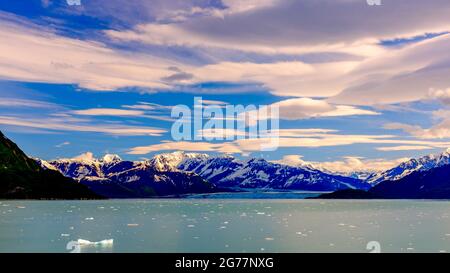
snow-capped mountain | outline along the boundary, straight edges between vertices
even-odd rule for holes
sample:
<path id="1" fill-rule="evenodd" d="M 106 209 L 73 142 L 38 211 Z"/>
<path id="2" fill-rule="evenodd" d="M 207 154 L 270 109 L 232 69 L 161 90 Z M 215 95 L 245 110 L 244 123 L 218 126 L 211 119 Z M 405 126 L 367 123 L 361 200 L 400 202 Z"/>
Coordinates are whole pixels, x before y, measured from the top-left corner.
<path id="1" fill-rule="evenodd" d="M 99 159 L 94 158 L 92 154 L 88 153 L 73 159 L 61 159 L 47 162 L 38 160 L 41 166 L 47 169 L 57 170 L 66 176 L 77 180 L 99 194 L 109 197 L 145 197 L 208 192 L 226 189 L 300 190 L 323 191 L 333 191 L 347 189 L 360 189 L 367 190 L 372 187 L 371 192 L 384 196 L 394 197 L 398 195 L 388 194 L 394 188 L 400 190 L 399 196 L 415 189 L 414 195 L 421 196 L 423 189 L 431 188 L 427 194 L 432 194 L 431 189 L 435 190 L 434 183 L 427 181 L 428 177 L 436 178 L 435 172 L 442 176 L 443 168 L 450 167 L 450 148 L 442 153 L 409 160 L 387 171 L 368 175 L 367 179 L 362 179 L 367 173 L 336 174 L 310 164 L 293 166 L 271 162 L 258 158 L 253 158 L 246 160 L 241 160 L 229 155 L 211 156 L 206 154 L 178 152 L 159 154 L 148 160 L 142 161 L 124 161 L 119 156 L 109 154 Z M 418 180 L 424 183 L 419 185 L 414 181 Z M 438 186 L 447 183 L 444 179 Z M 414 196 L 412 192 L 406 196 Z"/>
<path id="2" fill-rule="evenodd" d="M 375 173 L 369 176 L 366 180 L 366 182 L 372 184 L 370 185 L 375 185 L 383 181 L 396 181 L 402 178 L 407 176 L 412 173 L 418 171 L 426 171 L 435 168 L 450 164 L 450 148 L 440 154 L 433 154 L 418 158 L 419 159 L 412 159 L 401 164 L 394 168 L 379 173 Z"/>
<path id="3" fill-rule="evenodd" d="M 214 191 L 215 187 L 194 173 L 181 171 L 175 168 L 171 168 L 170 165 L 162 166 L 163 163 L 154 160 L 146 161 L 125 161 L 116 155 L 106 155 L 101 159 L 96 159 L 89 153 L 73 159 L 61 159 L 47 162 L 42 160 L 37 160 L 43 168 L 59 170 L 63 175 L 77 180 L 88 187 L 95 192 L 104 196 L 116 198 L 131 198 L 161 196 L 191 193 L 201 193 Z"/>
<path id="4" fill-rule="evenodd" d="M 176 152 L 156 155 L 148 161 L 125 161 L 118 156 L 109 154 L 100 159 L 94 158 L 92 154 L 88 153 L 73 159 L 63 159 L 48 161 L 38 160 L 42 167 L 60 171 L 63 175 L 73 178 L 86 185 L 95 192 L 110 197 L 145 197 L 192 193 L 210 192 L 219 189 L 236 188 L 247 189 L 332 191 L 342 189 L 368 189 L 371 185 L 359 179 L 328 173 L 315 169 L 311 166 L 291 166 L 270 162 L 263 159 L 254 158 L 247 160 L 240 160 L 228 155 L 218 156 L 210 156 L 206 154 Z"/>
<path id="5" fill-rule="evenodd" d="M 407 162 L 401 164 L 397 167 L 384 173 L 385 176 L 377 176 L 384 180 L 378 183 L 366 192 L 366 191 L 351 190 L 337 191 L 331 194 L 322 195 L 318 198 L 345 199 L 436 199 L 450 199 L 450 178 L 449 149 L 442 154 L 426 156 L 418 159 L 413 159 Z"/>
<path id="6" fill-rule="evenodd" d="M 195 153 L 187 153 L 178 151 L 176 152 L 156 155 L 151 159 L 149 160 L 154 167 L 160 171 L 177 170 L 179 169 L 178 166 L 183 163 L 190 160 L 194 161 L 201 160 L 205 160 L 209 158 L 209 155 L 205 154 Z"/>
<path id="7" fill-rule="evenodd" d="M 360 180 L 364 180 L 363 181 L 367 179 L 371 176 L 374 175 L 375 172 L 367 171 L 357 171 L 343 172 L 335 171 L 324 168 L 320 166 L 314 166 L 313 164 L 313 168 L 315 168 L 315 169 L 331 175 L 336 175 L 340 176 L 349 177 Z"/>
<path id="8" fill-rule="evenodd" d="M 450 165 L 446 164 L 425 170 L 413 172 L 397 180 L 393 181 L 387 180 L 380 183 L 369 190 L 369 193 L 379 198 L 410 199 L 450 199 Z"/>
<path id="9" fill-rule="evenodd" d="M 155 162 L 168 164 L 171 168 L 176 168 L 183 171 L 193 172 L 199 175 L 206 180 L 222 188 L 257 188 L 270 189 L 303 190 L 329 191 L 334 190 L 351 188 L 364 189 L 368 189 L 370 185 L 358 179 L 336 175 L 328 174 L 318 170 L 314 169 L 310 166 L 300 167 L 295 167 L 269 162 L 263 159 L 255 158 L 243 161 L 227 155 L 214 157 L 203 154 L 194 154 L 190 153 L 176 152 L 177 153 L 161 154 L 152 159 Z"/>

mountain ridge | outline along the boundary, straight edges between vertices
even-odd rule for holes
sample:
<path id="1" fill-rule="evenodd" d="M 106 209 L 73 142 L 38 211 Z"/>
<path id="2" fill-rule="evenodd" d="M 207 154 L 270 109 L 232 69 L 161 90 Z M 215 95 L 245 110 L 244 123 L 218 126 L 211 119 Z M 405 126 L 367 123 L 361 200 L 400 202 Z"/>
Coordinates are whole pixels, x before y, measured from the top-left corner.
<path id="1" fill-rule="evenodd" d="M 151 160 L 139 161 L 130 161 L 122 160 L 118 155 L 108 154 L 101 159 L 95 159 L 90 152 L 79 157 L 71 159 L 63 159 L 47 161 L 37 159 L 41 166 L 56 169 L 65 176 L 73 178 L 96 192 L 112 198 L 145 198 L 163 196 L 181 195 L 192 193 L 205 193 L 217 191 L 215 186 L 209 183 L 196 174 L 188 172 L 184 172 L 168 166 L 164 168 L 156 164 L 156 162 Z"/>
<path id="2" fill-rule="evenodd" d="M 392 169 L 385 171 L 380 177 L 384 177 L 387 179 L 378 183 L 364 193 L 352 190 L 344 191 L 338 191 L 328 194 L 321 195 L 317 198 L 334 199 L 371 199 L 375 198 L 392 199 L 450 199 L 450 148 L 441 153 L 429 155 L 407 161 Z"/>
<path id="3" fill-rule="evenodd" d="M 413 158 L 400 164 L 395 167 L 382 172 L 371 174 L 365 181 L 373 185 L 377 185 L 378 183 L 389 180 L 394 181 L 398 180 L 416 171 L 425 171 L 434 168 L 450 164 L 450 147 L 443 152 L 436 154 L 431 154 L 416 158 Z"/>
<path id="4" fill-rule="evenodd" d="M 208 182 L 218 189 L 245 189 L 300 190 L 327 191 L 347 188 L 368 189 L 369 185 L 358 179 L 329 174 L 310 168 L 295 167 L 269 162 L 260 158 L 253 158 L 246 160 L 241 160 L 229 155 L 212 156 L 199 153 L 189 153 L 178 151 L 178 152 L 158 154 L 148 160 L 142 161 L 122 161 L 118 155 L 106 155 L 101 159 L 94 159 L 91 153 L 72 159 L 62 159 L 50 161 L 39 160 L 41 165 L 57 169 L 66 176 L 71 177 L 92 188 L 101 184 L 109 183 L 111 186 L 111 181 L 132 182 L 139 179 L 134 176 L 136 171 L 143 169 L 150 169 L 159 174 L 166 173 L 177 176 L 198 177 Z M 201 189 L 191 193 L 204 192 Z"/>
<path id="5" fill-rule="evenodd" d="M 366 180 L 326 172 L 315 168 L 311 165 L 293 166 L 272 162 L 259 158 L 252 158 L 241 160 L 229 155 L 212 156 L 207 154 L 179 152 L 157 154 L 150 159 L 142 161 L 130 161 L 122 160 L 118 155 L 107 154 L 100 159 L 95 159 L 91 153 L 87 153 L 72 159 L 62 159 L 50 161 L 37 160 L 43 167 L 55 169 L 67 176 L 75 179 L 97 192 L 118 198 L 127 197 L 147 197 L 195 193 L 211 192 L 220 189 L 240 189 L 330 191 L 338 192 L 345 190 L 345 197 L 351 197 L 351 190 L 359 190 L 358 196 L 362 197 L 361 190 L 368 192 L 373 196 L 385 196 L 391 198 L 406 196 L 407 189 L 403 189 L 405 194 L 387 194 L 390 188 L 400 188 L 392 184 L 400 181 L 399 185 L 408 185 L 413 182 L 403 182 L 412 174 L 430 171 L 450 164 L 450 148 L 442 153 L 429 155 L 406 161 L 391 169 L 370 175 Z"/>
<path id="6" fill-rule="evenodd" d="M 94 193 L 84 186 L 77 183 L 71 179 L 63 176 L 62 174 L 54 170 L 42 168 L 36 161 L 28 157 L 14 142 L 9 139 L 0 131 L 0 198 L 13 199 L 99 199 L 104 197 Z"/>
<path id="7" fill-rule="evenodd" d="M 173 158 L 175 154 L 176 160 L 172 161 L 177 168 L 184 171 L 188 171 L 196 173 L 212 183 L 222 187 L 256 188 L 310 190 L 318 190 L 327 191 L 335 189 L 348 188 L 361 188 L 366 189 L 370 186 L 357 179 L 324 173 L 311 167 L 296 167 L 270 162 L 260 158 L 252 158 L 245 160 L 240 160 L 230 155 L 210 156 L 203 154 L 176 152 L 157 155 L 157 157 L 168 158 Z"/>

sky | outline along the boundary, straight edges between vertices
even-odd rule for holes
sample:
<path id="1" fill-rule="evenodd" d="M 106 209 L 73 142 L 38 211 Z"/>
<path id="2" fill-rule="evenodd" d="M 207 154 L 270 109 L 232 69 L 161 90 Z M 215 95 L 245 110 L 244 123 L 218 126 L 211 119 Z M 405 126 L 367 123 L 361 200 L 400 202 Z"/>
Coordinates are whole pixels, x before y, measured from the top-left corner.
<path id="1" fill-rule="evenodd" d="M 383 0 L 380 6 L 369 5 L 362 0 L 80 0 L 80 5 L 73 5 L 78 1 L 56 0 L 36 0 L 18 1 L 0 0 L 0 130 L 17 143 L 30 156 L 45 159 L 70 158 L 89 152 L 100 158 L 107 153 L 114 153 L 128 160 L 140 160 L 150 158 L 155 154 L 179 150 L 215 154 L 231 154 L 240 158 L 261 157 L 271 161 L 295 165 L 310 162 L 338 171 L 387 169 L 409 158 L 443 151 L 450 146 L 450 2 L 446 0 Z M 206 109 L 213 104 L 224 110 L 226 105 L 277 106 L 280 112 L 278 149 L 261 152 L 259 139 L 201 140 L 175 140 L 170 132 L 177 118 L 170 115 L 174 106 L 185 105 L 193 110 L 195 97 L 202 97 Z"/>

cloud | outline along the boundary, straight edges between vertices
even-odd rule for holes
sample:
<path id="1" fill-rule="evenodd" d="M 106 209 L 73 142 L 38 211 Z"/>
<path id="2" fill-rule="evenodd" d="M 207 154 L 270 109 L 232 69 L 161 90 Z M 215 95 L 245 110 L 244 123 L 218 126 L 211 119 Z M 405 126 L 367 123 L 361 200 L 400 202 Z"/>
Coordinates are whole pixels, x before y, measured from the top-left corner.
<path id="1" fill-rule="evenodd" d="M 66 5 L 65 0 L 56 8 L 47 12 L 68 15 L 76 20 L 79 16 L 95 18 L 95 19 L 108 24 L 112 29 L 119 29 L 135 25 L 144 22 L 153 22 L 163 24 L 178 22 L 183 22 L 193 18 L 204 17 L 215 17 L 222 18 L 228 15 L 237 13 L 248 12 L 269 6 L 276 1 L 270 0 L 202 0 L 154 0 L 150 1 L 146 0 L 128 0 L 125 6 L 121 0 L 109 0 L 107 4 L 102 0 L 96 0 L 82 1 L 82 6 L 75 9 Z M 51 0 L 41 0 L 44 7 L 49 7 L 43 3 Z"/>
<path id="2" fill-rule="evenodd" d="M 304 129 L 277 129 L 275 133 L 281 137 L 311 137 L 315 136 L 318 137 L 322 137 L 328 134 L 335 133 L 339 132 L 337 131 L 339 130 L 320 128 L 308 128 Z"/>
<path id="3" fill-rule="evenodd" d="M 279 109 L 280 118 L 283 119 L 294 120 L 306 118 L 323 117 L 351 116 L 352 115 L 379 115 L 379 113 L 373 111 L 360 109 L 352 106 L 340 105 L 334 105 L 329 103 L 324 100 L 317 100 L 309 98 L 297 98 L 293 99 L 290 99 L 275 103 L 268 107 L 278 107 Z"/>
<path id="4" fill-rule="evenodd" d="M 401 130 L 415 137 L 423 139 L 439 139 L 450 138 L 450 119 L 448 118 L 435 125 L 429 128 L 423 128 L 419 126 L 401 123 L 390 123 L 385 125 L 384 128 L 394 130 Z"/>
<path id="5" fill-rule="evenodd" d="M 410 159 L 408 158 L 401 158 L 392 160 L 384 159 L 366 159 L 358 157 L 352 157 L 344 157 L 344 161 L 322 162 L 317 163 L 317 166 L 325 170 L 333 171 L 338 172 L 347 173 L 356 171 L 357 172 L 378 172 L 390 169 L 397 166 L 401 163 Z"/>
<path id="6" fill-rule="evenodd" d="M 297 138 L 321 138 L 329 136 L 330 133 L 337 132 L 336 130 L 322 129 L 281 129 L 259 130 L 258 132 L 254 132 L 249 129 L 246 130 L 214 128 L 215 129 L 202 129 L 198 131 L 201 136 L 208 140 L 217 140 L 250 139 L 248 140 L 261 138 L 265 139 L 257 143 L 257 145 L 262 145 L 258 148 L 260 148 L 267 144 L 276 143 L 279 138 L 292 138 L 293 142 Z M 237 142 L 234 142 L 233 145 L 237 145 Z"/>
<path id="7" fill-rule="evenodd" d="M 428 94 L 430 99 L 435 99 L 443 103 L 443 104 L 450 105 L 450 88 L 444 89 L 440 89 L 438 90 L 431 88 Z"/>
<path id="8" fill-rule="evenodd" d="M 66 83 L 77 84 L 83 88 L 98 90 L 115 90 L 119 88 L 138 86 L 145 88 L 168 88 L 168 84 L 162 83 L 161 78 L 168 77 L 174 72 L 167 68 L 177 66 L 176 62 L 153 56 L 119 51 L 112 49 L 101 43 L 93 41 L 84 41 L 57 35 L 51 30 L 20 21 L 17 17 L 0 16 L 0 37 L 0 78 L 11 80 L 57 83 Z"/>
<path id="9" fill-rule="evenodd" d="M 293 98 L 274 103 L 266 106 L 260 106 L 260 108 L 256 110 L 250 110 L 239 115 L 239 118 L 246 121 L 248 125 L 254 126 L 258 120 L 276 119 L 289 120 L 296 120 L 312 118 L 339 117 L 343 116 L 366 115 L 380 115 L 380 113 L 369 110 L 361 109 L 353 106 L 343 105 L 336 105 L 328 103 L 326 100 L 322 100 L 307 98 Z"/>
<path id="10" fill-rule="evenodd" d="M 156 109 L 156 107 L 151 105 L 143 104 L 138 104 L 134 105 L 122 105 L 123 108 L 133 109 L 142 110 L 152 110 Z"/>
<path id="11" fill-rule="evenodd" d="M 418 0 L 408 1 L 391 1 L 376 9 L 357 1 L 281 1 L 272 3 L 260 9 L 234 14 L 220 18 L 212 16 L 192 19 L 178 24 L 140 24 L 132 30 L 120 31 L 106 31 L 110 37 L 122 42 L 136 41 L 153 45 L 208 49 L 212 48 L 231 49 L 246 52 L 257 52 L 268 55 L 314 52 L 320 55 L 329 53 L 348 52 L 365 58 L 343 62 L 308 65 L 298 62 L 262 64 L 219 61 L 213 64 L 200 67 L 189 73 L 194 75 L 192 82 L 212 80 L 249 81 L 262 84 L 275 95 L 303 97 L 331 97 L 329 103 L 352 105 L 372 105 L 414 101 L 424 98 L 430 88 L 442 89 L 449 87 L 450 60 L 447 53 L 450 49 L 450 35 L 443 35 L 417 43 L 412 43 L 400 48 L 387 48 L 379 45 L 380 40 L 393 39 L 406 39 L 427 33 L 444 33 L 450 29 L 450 20 L 447 15 L 450 9 L 450 4 L 442 0 L 427 2 Z M 333 10 L 333 16 L 329 16 L 326 10 Z M 398 14 L 406 15 L 399 20 Z"/>
<path id="12" fill-rule="evenodd" d="M 241 50 L 267 52 L 295 50 L 300 48 L 330 45 L 342 48 L 347 47 L 353 44 L 376 42 L 381 39 L 415 36 L 430 31 L 438 32 L 447 30 L 450 24 L 448 16 L 450 5 L 446 0 L 436 0 L 431 3 L 418 0 L 410 0 L 390 1 L 375 9 L 356 0 L 324 0 L 320 1 L 263 1 L 269 3 L 264 8 L 256 9 L 245 9 L 254 5 L 255 1 L 237 4 L 237 1 L 227 1 L 234 4 L 234 9 L 243 11 L 221 17 L 214 16 L 197 18 L 177 24 L 158 25 L 154 24 L 140 24 L 132 31 L 111 31 L 107 33 L 112 37 L 124 40 L 136 40 L 156 44 L 187 46 L 209 46 L 227 48 L 235 48 Z M 404 14 L 400 21 L 399 14 Z M 331 17 L 329 11 L 334 11 Z"/>
<path id="13" fill-rule="evenodd" d="M 174 72 L 172 75 L 165 77 L 162 78 L 162 80 L 170 83 L 181 83 L 192 79 L 194 76 L 191 74 L 183 71 L 177 67 L 172 67 L 168 69 Z"/>
<path id="14" fill-rule="evenodd" d="M 200 90 L 194 86 L 204 82 L 231 82 L 261 84 L 275 93 L 284 94 L 326 96 L 333 95 L 340 91 L 344 86 L 340 79 L 341 74 L 346 72 L 356 65 L 357 61 L 312 65 L 297 61 L 291 61 L 271 63 L 236 62 L 220 61 L 214 64 L 198 65 L 183 64 L 168 57 L 151 51 L 146 51 L 147 54 L 113 49 L 102 43 L 88 40 L 80 40 L 56 35 L 53 30 L 26 23 L 10 15 L 5 18 L 0 16 L 0 78 L 23 81 L 78 84 L 82 88 L 97 90 L 115 90 L 128 87 L 137 87 L 163 91 L 212 92 L 228 93 L 234 91 L 230 89 L 219 90 L 215 89 L 205 90 Z M 235 92 L 248 92 L 250 88 L 241 88 Z M 250 90 L 254 91 L 255 85 Z"/>
<path id="15" fill-rule="evenodd" d="M 374 8 L 355 0 L 287 1 L 226 1 L 217 5 L 201 1 L 152 1 L 152 4 L 135 0 L 126 5 L 113 0 L 101 11 L 94 6 L 97 1 L 87 4 L 81 12 L 125 20 L 134 10 L 133 27 L 129 29 L 123 27 L 106 30 L 107 39 L 102 42 L 59 36 L 54 30 L 25 22 L 12 15 L 0 15 L 0 78 L 12 80 L 76 84 L 83 88 L 98 90 L 115 90 L 130 87 L 138 87 L 148 91 L 197 92 L 248 92 L 249 88 L 200 90 L 196 87 L 205 82 L 226 82 L 253 85 L 280 96 L 328 98 L 327 102 L 337 108 L 333 114 L 340 116 L 369 110 L 355 109 L 353 105 L 374 105 L 413 101 L 426 98 L 429 89 L 444 90 L 449 87 L 450 59 L 447 53 L 450 49 L 450 35 L 444 35 L 398 48 L 388 48 L 380 45 L 380 40 L 409 38 L 426 33 L 436 33 L 450 30 L 450 3 L 445 0 L 426 1 L 416 0 L 387 1 L 383 6 Z M 306 63 L 298 55 L 308 53 L 326 61 Z M 350 54 L 354 57 L 335 61 L 327 60 L 327 55 Z M 223 52 L 231 50 L 244 57 L 231 60 Z M 194 51 L 203 56 L 202 61 L 194 62 L 189 56 Z M 287 61 L 279 61 L 281 53 L 290 56 Z M 164 17 L 167 22 L 161 22 L 157 15 Z M 264 56 L 262 63 L 256 56 Z M 131 50 L 120 50 L 116 48 L 128 48 Z M 173 19 L 182 16 L 182 20 Z M 328 16 L 331 9 L 333 16 Z"/>
<path id="16" fill-rule="evenodd" d="M 62 148 L 64 146 L 70 145 L 71 143 L 67 141 L 56 145 L 54 146 L 57 148 Z"/>
<path id="17" fill-rule="evenodd" d="M 432 39 L 427 40 L 398 49 L 392 49 L 382 55 L 373 57 L 361 62 L 357 68 L 347 75 L 348 79 L 353 79 L 351 83 L 345 88 L 339 94 L 328 99 L 329 102 L 359 105 L 391 104 L 429 99 L 429 90 L 446 90 L 450 85 L 450 56 L 446 53 L 450 51 L 450 34 L 446 34 Z M 430 94 L 435 96 L 444 91 L 435 91 Z"/>
<path id="18" fill-rule="evenodd" d="M 144 111 L 132 110 L 116 109 L 108 108 L 91 108 L 93 109 L 77 110 L 72 111 L 70 112 L 77 115 L 94 116 L 144 116 L 145 112 Z"/>
<path id="19" fill-rule="evenodd" d="M 67 118 L 33 118 L 27 117 L 23 118 L 4 116 L 0 116 L 0 124 L 12 126 L 32 128 L 42 129 L 48 131 L 68 131 L 85 132 L 100 133 L 118 136 L 160 136 L 167 131 L 166 130 L 157 128 L 145 127 L 139 127 L 124 125 L 111 125 L 98 123 L 96 124 L 82 123 L 76 120 L 71 120 Z"/>
<path id="20" fill-rule="evenodd" d="M 306 129 L 275 129 L 259 131 L 260 133 L 260 137 L 264 137 L 268 138 L 273 137 L 289 137 L 296 138 L 325 137 L 331 133 L 338 132 L 337 130 L 326 129 L 314 128 L 310 128 Z M 248 130 L 244 131 L 235 129 L 219 129 L 203 129 L 199 131 L 203 137 L 207 137 L 213 139 L 224 139 L 228 137 L 234 138 L 243 137 L 248 138 L 250 134 Z"/>
<path id="21" fill-rule="evenodd" d="M 345 76 L 360 63 L 356 61 L 344 61 L 325 63 L 310 64 L 299 61 L 283 61 L 281 62 L 263 63 L 241 62 L 223 62 L 197 67 L 189 71 L 195 76 L 192 80 L 193 83 L 207 81 L 219 81 L 261 84 L 265 88 L 275 95 L 300 97 L 304 96 L 317 97 L 327 97 L 335 95 L 342 91 L 347 85 L 348 78 Z"/>
<path id="22" fill-rule="evenodd" d="M 296 167 L 300 166 L 304 166 L 308 165 L 308 162 L 303 160 L 304 157 L 301 155 L 285 155 L 279 160 L 274 160 L 271 162 L 276 163 L 291 166 Z"/>
<path id="23" fill-rule="evenodd" d="M 173 84 L 195 85 L 204 82 L 234 82 L 260 84 L 275 95 L 286 96 L 306 97 L 310 96 L 319 97 L 331 97 L 328 101 L 338 104 L 348 104 L 369 105 L 401 102 L 418 100 L 425 97 L 427 91 L 432 87 L 440 88 L 449 84 L 447 78 L 449 66 L 441 56 L 443 52 L 450 49 L 449 45 L 445 42 L 447 35 L 404 48 L 387 51 L 382 55 L 376 54 L 371 58 L 362 61 L 358 60 L 311 64 L 295 61 L 268 63 L 236 62 L 219 62 L 214 64 L 195 66 L 179 65 L 174 72 L 171 66 L 169 74 L 160 78 L 160 82 L 167 85 L 164 89 Z M 176 89 L 188 90 L 190 88 L 177 86 Z"/>
<path id="24" fill-rule="evenodd" d="M 351 156 L 343 157 L 343 160 L 329 161 L 318 162 L 312 161 L 304 161 L 303 156 L 299 155 L 286 155 L 281 159 L 273 162 L 294 166 L 301 166 L 308 165 L 322 170 L 335 172 L 340 173 L 363 172 L 378 172 L 386 170 L 394 167 L 405 161 L 409 160 L 409 158 L 401 158 L 392 160 L 386 159 L 367 159 L 359 157 Z"/>
<path id="25" fill-rule="evenodd" d="M 165 111 L 169 111 L 171 110 L 173 106 L 169 105 L 163 105 L 155 103 L 140 101 L 141 102 L 137 102 L 137 104 L 133 105 L 123 105 L 122 107 L 124 108 L 142 110 L 154 110 Z"/>
<path id="26" fill-rule="evenodd" d="M 228 104 L 227 102 L 216 100 L 204 100 L 203 98 L 202 103 L 202 104 L 207 105 L 215 105 L 219 106 Z"/>
<path id="27" fill-rule="evenodd" d="M 73 158 L 71 158 L 71 160 L 85 162 L 92 162 L 96 160 L 93 153 L 91 152 L 85 152 Z"/>
<path id="28" fill-rule="evenodd" d="M 223 4 L 228 8 L 223 11 L 223 12 L 227 14 L 239 13 L 244 12 L 254 11 L 259 9 L 263 9 L 271 7 L 280 2 L 279 0 L 222 0 Z"/>
<path id="29" fill-rule="evenodd" d="M 376 148 L 377 150 L 382 151 L 409 151 L 420 150 L 424 150 L 433 149 L 433 147 L 427 146 L 413 146 L 403 145 L 405 146 L 400 146 L 384 147 L 380 147 Z"/>
<path id="30" fill-rule="evenodd" d="M 93 0 L 85 1 L 81 0 L 82 4 L 79 8 L 75 8 L 67 6 L 64 0 L 56 9 L 51 9 L 49 12 L 66 15 L 74 20 L 79 20 L 80 17 L 98 20 L 112 28 L 117 29 L 132 26 L 139 23 L 148 21 L 163 23 L 183 21 L 193 17 L 212 15 L 216 8 L 208 5 L 212 2 L 208 0 L 154 0 L 150 1 L 146 0 L 128 0 L 126 5 L 120 0 L 109 0 L 106 5 L 104 0 Z M 219 10 L 221 7 L 217 7 Z M 60 16 L 55 17 L 60 18 Z"/>
<path id="31" fill-rule="evenodd" d="M 444 109 L 438 109 L 440 110 L 433 111 L 432 114 L 432 118 L 439 120 L 444 120 L 450 117 L 450 110 Z"/>
<path id="32" fill-rule="evenodd" d="M 161 24 L 174 23 L 178 23 L 186 21 L 192 18 L 198 17 L 211 16 L 223 16 L 221 12 L 215 8 L 207 7 L 191 6 L 193 7 L 182 9 L 170 10 L 166 12 L 158 14 L 155 19 L 156 23 Z"/>
<path id="33" fill-rule="evenodd" d="M 163 143 L 146 146 L 139 146 L 131 149 L 126 153 L 136 155 L 142 155 L 158 151 L 168 151 L 172 150 L 189 151 L 207 151 L 211 152 L 232 153 L 242 153 L 237 147 L 230 143 L 226 143 L 216 144 L 208 142 L 192 142 L 178 141 L 180 142 L 163 141 Z"/>
<path id="34" fill-rule="evenodd" d="M 279 0 L 222 0 L 220 6 L 209 6 L 205 7 L 197 4 L 203 1 L 184 1 L 185 3 L 184 7 L 179 5 L 177 8 L 159 10 L 155 16 L 155 23 L 161 24 L 174 23 L 179 23 L 187 21 L 194 18 L 211 17 L 223 18 L 233 14 L 247 12 L 269 7 L 274 5 Z M 202 2 L 208 3 L 208 1 L 204 1 Z"/>
<path id="35" fill-rule="evenodd" d="M 404 139 L 399 139 L 391 135 L 362 135 L 340 134 L 324 131 L 310 131 L 298 132 L 287 130 L 286 131 L 280 130 L 280 135 L 288 135 L 289 137 L 282 136 L 278 137 L 236 139 L 236 140 L 218 143 L 206 142 L 199 142 L 183 141 L 179 142 L 173 141 L 163 141 L 162 143 L 145 146 L 140 146 L 129 149 L 128 153 L 133 154 L 147 154 L 151 152 L 176 150 L 197 151 L 215 151 L 223 153 L 243 153 L 248 154 L 252 152 L 257 152 L 271 150 L 275 150 L 279 148 L 313 148 L 326 147 L 347 146 L 355 144 L 377 144 L 407 146 L 428 146 L 438 148 L 446 148 L 450 146 L 450 142 L 429 141 Z M 226 133 L 237 136 L 238 132 L 231 131 Z M 218 129 L 217 134 L 222 136 L 225 132 Z"/>
<path id="36" fill-rule="evenodd" d="M 31 108 L 35 108 L 52 109 L 59 108 L 61 107 L 57 105 L 52 103 L 41 101 L 13 98 L 0 98 L 0 106 L 5 107 L 20 107 Z"/>
<path id="37" fill-rule="evenodd" d="M 200 133 L 204 138 L 220 140 L 221 139 L 233 138 L 232 139 L 239 137 L 248 137 L 248 132 L 243 131 L 234 129 L 229 129 L 215 128 L 213 129 L 203 129 L 199 131 L 199 135 Z"/>

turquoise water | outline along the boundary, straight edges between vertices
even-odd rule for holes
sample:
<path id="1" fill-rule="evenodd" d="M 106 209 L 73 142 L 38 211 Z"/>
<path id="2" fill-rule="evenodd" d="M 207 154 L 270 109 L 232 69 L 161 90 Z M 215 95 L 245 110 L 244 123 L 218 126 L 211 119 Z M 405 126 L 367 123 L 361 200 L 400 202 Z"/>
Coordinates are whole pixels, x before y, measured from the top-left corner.
<path id="1" fill-rule="evenodd" d="M 256 190 L 254 191 L 248 190 L 241 192 L 231 192 L 233 193 L 227 192 L 210 193 L 200 194 L 191 194 L 186 196 L 186 198 L 192 198 L 199 199 L 203 198 L 212 199 L 303 199 L 311 197 L 316 197 L 326 192 L 297 191 L 276 191 L 278 192 L 270 191 L 266 191 Z"/>
<path id="2" fill-rule="evenodd" d="M 450 202 L 445 201 L 347 200 L 337 200 L 253 199 L 152 199 L 148 200 L 56 201 L 0 201 L 0 252 L 68 252 L 67 247 L 68 243 L 80 239 L 96 242 L 113 239 L 113 243 L 80 246 L 80 252 L 367 252 L 366 247 L 369 241 L 378 241 L 382 252 L 439 252 L 450 251 Z"/>

